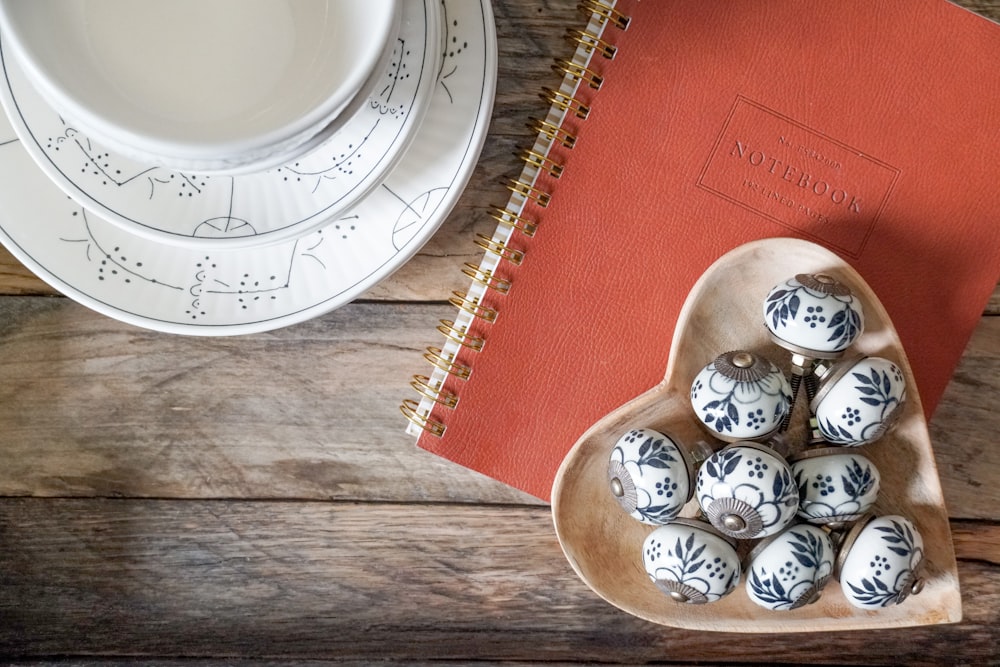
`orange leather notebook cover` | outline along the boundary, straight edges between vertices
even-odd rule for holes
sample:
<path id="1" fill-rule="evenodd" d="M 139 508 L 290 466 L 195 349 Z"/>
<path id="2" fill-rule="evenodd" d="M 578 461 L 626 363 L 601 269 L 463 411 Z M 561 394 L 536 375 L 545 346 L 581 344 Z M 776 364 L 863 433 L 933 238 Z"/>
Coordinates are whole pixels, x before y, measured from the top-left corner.
<path id="1" fill-rule="evenodd" d="M 580 69 L 573 101 L 559 94 L 549 120 L 566 104 L 572 108 L 558 124 L 577 140 L 572 149 L 541 134 L 535 145 L 564 169 L 558 179 L 542 168 L 512 199 L 507 209 L 538 225 L 534 236 L 510 230 L 503 249 L 492 247 L 494 280 L 510 281 L 509 292 L 485 289 L 464 339 L 484 341 L 481 350 L 454 344 L 454 366 L 472 369 L 467 379 L 439 371 L 440 396 L 458 396 L 455 407 L 424 401 L 425 427 L 419 446 L 546 500 L 558 465 L 579 436 L 603 415 L 663 380 L 677 314 L 692 284 L 715 259 L 740 244 L 762 237 L 789 236 L 816 241 L 840 255 L 860 272 L 882 300 L 901 335 L 928 415 L 933 411 L 1000 275 L 1000 170 L 996 160 L 1000 116 L 1000 27 L 944 0 L 843 0 L 833 3 L 679 0 L 673 2 L 622 0 L 616 8 L 630 19 L 626 29 L 606 20 L 600 39 L 617 48 L 614 58 L 603 57 L 598 41 L 586 67 L 604 80 L 595 90 Z M 510 249 L 524 251 L 521 263 L 511 262 Z M 551 195 L 545 207 L 532 197 L 540 193 Z M 590 108 L 585 119 L 573 112 L 582 105 Z"/>

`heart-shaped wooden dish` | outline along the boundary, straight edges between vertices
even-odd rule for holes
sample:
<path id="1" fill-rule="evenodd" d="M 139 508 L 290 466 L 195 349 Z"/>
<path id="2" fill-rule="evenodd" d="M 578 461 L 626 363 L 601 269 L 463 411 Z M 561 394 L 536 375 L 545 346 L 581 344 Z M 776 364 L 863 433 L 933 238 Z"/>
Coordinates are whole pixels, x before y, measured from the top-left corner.
<path id="1" fill-rule="evenodd" d="M 556 532 L 569 563 L 586 584 L 607 601 L 629 613 L 659 624 L 692 629 L 758 633 L 869 629 L 956 622 L 962 617 L 959 584 L 949 525 L 923 411 L 910 368 L 898 336 L 882 304 L 860 275 L 841 259 L 818 245 L 796 239 L 778 238 L 753 242 L 735 249 L 715 262 L 694 286 L 678 318 L 665 379 L 660 384 L 604 417 L 586 432 L 567 455 L 558 472 L 552 491 L 552 510 Z M 836 579 L 831 580 L 816 603 L 791 611 L 768 611 L 752 603 L 745 592 L 745 580 L 726 598 L 704 605 L 679 604 L 666 596 L 647 577 L 641 559 L 641 542 L 653 528 L 631 518 L 620 508 L 608 489 L 607 467 L 610 451 L 617 439 L 630 428 L 645 427 L 668 431 L 684 442 L 713 441 L 691 410 L 688 396 L 693 377 L 721 352 L 742 348 L 762 354 L 788 370 L 788 355 L 770 341 L 763 319 L 762 303 L 770 288 L 799 273 L 828 273 L 851 287 L 864 304 L 865 330 L 849 351 L 888 358 L 896 363 L 906 375 L 908 396 L 898 423 L 886 436 L 860 449 L 881 470 L 882 486 L 875 510 L 878 514 L 901 514 L 912 519 L 924 538 L 926 553 L 925 588 L 898 605 L 874 611 L 859 610 L 847 602 Z M 804 395 L 798 400 L 789 435 L 793 443 L 804 442 L 808 412 Z M 693 500 L 685 507 L 684 516 L 694 516 L 698 507 Z"/>

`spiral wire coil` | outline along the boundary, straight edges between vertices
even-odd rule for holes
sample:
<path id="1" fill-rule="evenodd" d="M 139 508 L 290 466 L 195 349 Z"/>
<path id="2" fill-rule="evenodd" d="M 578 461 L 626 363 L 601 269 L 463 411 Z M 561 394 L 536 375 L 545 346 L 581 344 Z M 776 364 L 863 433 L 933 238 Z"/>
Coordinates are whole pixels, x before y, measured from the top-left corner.
<path id="1" fill-rule="evenodd" d="M 599 91 L 604 80 L 594 62 L 595 58 L 613 59 L 618 48 L 604 36 L 607 28 L 626 29 L 631 18 L 616 9 L 614 0 L 582 0 L 577 7 L 589 20 L 585 30 L 568 30 L 566 36 L 574 49 L 573 59 L 557 59 L 551 67 L 563 76 L 559 89 L 542 87 L 541 95 L 550 108 L 546 119 L 532 119 L 529 126 L 535 136 L 534 146 L 516 153 L 524 165 L 520 177 L 506 183 L 511 195 L 506 206 L 491 206 L 489 214 L 498 223 L 491 238 L 478 233 L 474 241 L 484 252 L 480 265 L 466 263 L 461 271 L 472 280 L 468 291 L 455 291 L 448 301 L 459 310 L 455 320 L 441 320 L 437 328 L 446 340 L 443 348 L 429 347 L 423 357 L 435 368 L 431 376 L 415 375 L 411 383 L 421 400 L 405 399 L 399 408 L 411 423 L 411 433 L 425 431 L 437 437 L 443 436 L 447 425 L 431 416 L 435 405 L 454 410 L 460 399 L 460 392 L 445 388 L 449 376 L 463 382 L 471 376 L 474 367 L 458 360 L 463 351 L 479 352 L 488 342 L 478 322 L 489 325 L 502 316 L 502 309 L 486 304 L 489 293 L 504 296 L 513 288 L 513 281 L 504 265 L 515 266 L 524 261 L 527 251 L 519 247 L 520 240 L 534 236 L 540 224 L 524 214 L 525 205 L 530 202 L 542 209 L 550 204 L 552 195 L 535 185 L 541 172 L 557 179 L 563 175 L 563 165 L 549 153 L 556 144 L 571 150 L 577 138 L 566 126 L 566 118 L 587 119 L 591 108 L 579 98 L 580 86 Z"/>

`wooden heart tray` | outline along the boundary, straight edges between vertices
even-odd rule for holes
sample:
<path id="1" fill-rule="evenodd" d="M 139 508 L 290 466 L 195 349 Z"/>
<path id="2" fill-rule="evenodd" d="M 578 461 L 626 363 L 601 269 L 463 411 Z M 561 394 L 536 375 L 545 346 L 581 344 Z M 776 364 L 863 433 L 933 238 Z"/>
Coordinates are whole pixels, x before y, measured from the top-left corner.
<path id="1" fill-rule="evenodd" d="M 795 239 L 779 238 L 753 242 L 731 251 L 710 267 L 693 288 L 679 316 L 664 381 L 601 419 L 582 436 L 563 461 L 552 488 L 552 511 L 556 532 L 568 561 L 579 576 L 596 594 L 628 613 L 659 624 L 692 629 L 758 633 L 869 629 L 957 622 L 962 618 L 959 584 L 949 525 L 924 414 L 911 370 L 895 328 L 877 296 L 856 271 L 836 255 L 815 244 Z M 757 606 L 746 595 L 743 580 L 733 592 L 717 602 L 701 605 L 679 604 L 662 593 L 648 578 L 641 559 L 641 543 L 653 527 L 635 521 L 621 509 L 607 487 L 607 468 L 610 451 L 617 439 L 630 428 L 645 427 L 671 432 L 683 442 L 713 441 L 690 408 L 689 393 L 695 374 L 720 353 L 741 348 L 764 355 L 788 369 L 788 355 L 771 342 L 763 320 L 762 303 L 770 288 L 798 273 L 826 273 L 851 287 L 864 305 L 865 330 L 848 352 L 884 357 L 896 363 L 906 376 L 908 397 L 898 422 L 888 434 L 860 449 L 880 470 L 883 484 L 874 510 L 879 514 L 901 514 L 911 519 L 925 539 L 924 590 L 899 604 L 870 612 L 850 606 L 835 579 L 831 580 L 816 603 L 790 611 L 770 611 Z M 796 406 L 789 435 L 793 443 L 806 442 L 808 409 L 803 395 Z M 694 516 L 699 508 L 691 500 L 682 516 Z"/>

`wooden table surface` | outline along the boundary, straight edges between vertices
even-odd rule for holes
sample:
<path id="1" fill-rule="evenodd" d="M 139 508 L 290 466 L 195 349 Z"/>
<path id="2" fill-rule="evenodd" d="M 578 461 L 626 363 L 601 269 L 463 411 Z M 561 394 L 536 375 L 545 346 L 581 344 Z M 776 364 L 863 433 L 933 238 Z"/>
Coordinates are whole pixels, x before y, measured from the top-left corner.
<path id="1" fill-rule="evenodd" d="M 702 662 L 935 664 L 1000 662 L 1000 409 L 1000 290 L 996 291 L 930 425 L 959 563 L 965 618 L 960 624 L 862 633 L 756 636 L 685 631 L 649 624 L 607 605 L 574 576 L 557 543 L 547 505 L 416 448 L 398 408 L 413 374 L 428 371 L 422 350 L 439 341 L 435 323 L 454 314 L 446 296 L 467 285 L 459 267 L 480 258 L 473 234 L 493 231 L 486 206 L 506 201 L 504 180 L 520 172 L 514 152 L 528 144 L 527 120 L 545 113 L 538 86 L 557 83 L 549 63 L 567 53 L 564 27 L 583 23 L 572 1 L 503 0 L 495 3 L 500 53 L 498 92 L 491 131 L 476 174 L 456 209 L 419 256 L 360 300 L 323 317 L 275 332 L 222 339 L 182 337 L 151 332 L 109 319 L 56 294 L 0 250 L 0 656 L 31 662 L 190 664 L 344 661 Z M 1000 2 L 961 3 L 1000 19 Z"/>

